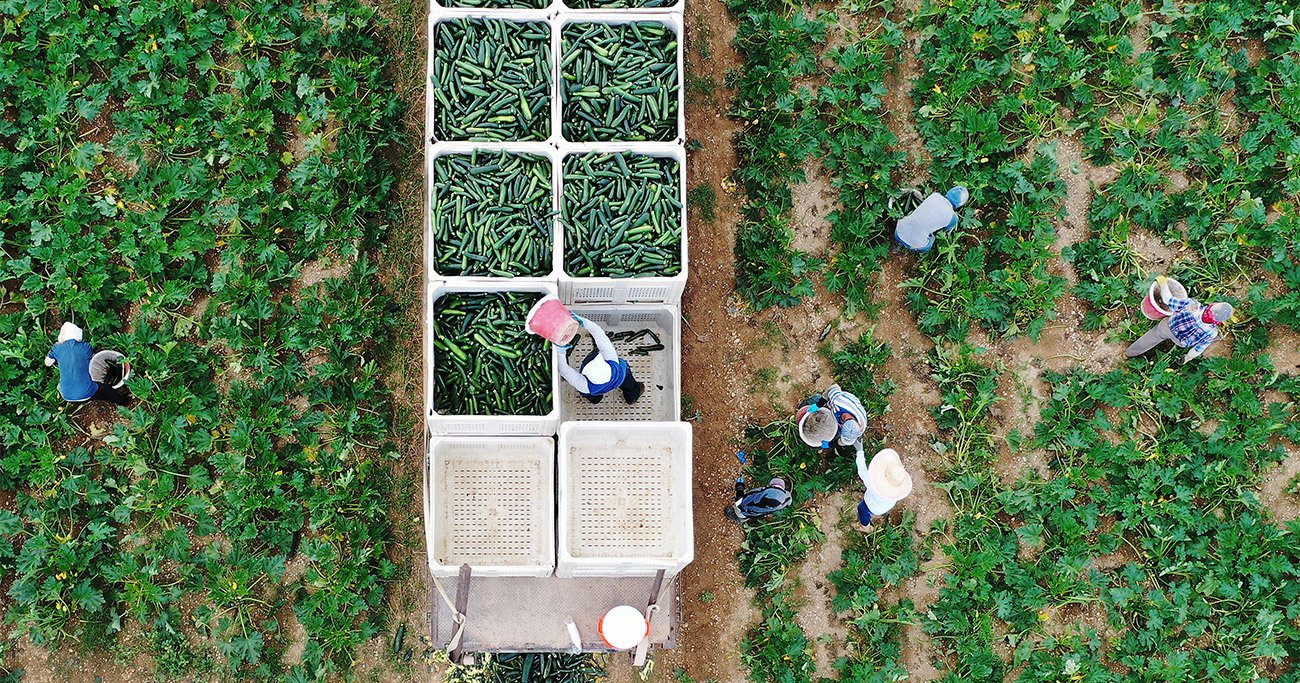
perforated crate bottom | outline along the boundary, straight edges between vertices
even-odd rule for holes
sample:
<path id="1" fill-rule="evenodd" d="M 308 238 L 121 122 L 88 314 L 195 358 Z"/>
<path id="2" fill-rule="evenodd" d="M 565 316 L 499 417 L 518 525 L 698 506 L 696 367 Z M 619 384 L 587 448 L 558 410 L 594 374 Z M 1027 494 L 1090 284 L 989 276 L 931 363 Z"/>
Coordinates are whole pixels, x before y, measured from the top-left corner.
<path id="1" fill-rule="evenodd" d="M 562 379 L 560 383 L 562 419 L 568 421 L 672 421 L 676 419 L 673 403 L 672 379 L 675 373 L 672 351 L 678 340 L 670 339 L 672 331 L 652 320 L 614 324 L 601 324 L 607 333 L 649 329 L 659 336 L 665 346 L 664 350 L 654 351 L 644 356 L 633 356 L 627 354 L 638 346 L 652 344 L 653 340 L 648 337 L 632 342 L 613 342 L 621 358 L 627 361 L 635 378 L 647 385 L 644 394 L 635 404 L 628 405 L 619 390 L 607 394 L 599 404 L 593 404 Z M 581 334 L 571 354 L 566 354 L 572 367 L 577 368 L 595 346 L 589 334 Z"/>
<path id="2" fill-rule="evenodd" d="M 606 445 L 576 443 L 570 446 L 573 510 L 570 529 L 572 552 L 586 559 L 642 557 L 647 558 L 673 558 L 676 546 L 672 490 L 675 482 L 671 465 L 673 449 L 667 445 L 641 441 L 634 443 L 622 439 Z"/>
<path id="3" fill-rule="evenodd" d="M 446 451 L 446 456 L 435 459 L 434 485 L 438 487 L 435 561 L 442 565 L 539 566 L 549 554 L 551 539 L 545 519 L 553 513 L 553 497 L 550 487 L 552 465 L 549 452 L 536 450 L 531 441 L 485 440 L 481 443 L 438 446 Z"/>
<path id="4" fill-rule="evenodd" d="M 654 578 L 576 578 L 476 577 L 471 578 L 462 648 L 472 652 L 516 652 L 565 650 L 571 645 L 564 623 L 566 616 L 572 616 L 579 629 L 585 651 L 604 651 L 608 649 L 601 640 L 596 628 L 597 621 L 612 607 L 627 604 L 644 611 Z M 674 648 L 678 613 L 676 582 L 665 581 L 658 600 L 659 609 L 651 620 L 651 644 Z M 435 647 L 446 647 L 454 633 L 451 610 L 430 587 L 432 638 Z M 455 600 L 458 578 L 441 579 L 448 596 Z"/>

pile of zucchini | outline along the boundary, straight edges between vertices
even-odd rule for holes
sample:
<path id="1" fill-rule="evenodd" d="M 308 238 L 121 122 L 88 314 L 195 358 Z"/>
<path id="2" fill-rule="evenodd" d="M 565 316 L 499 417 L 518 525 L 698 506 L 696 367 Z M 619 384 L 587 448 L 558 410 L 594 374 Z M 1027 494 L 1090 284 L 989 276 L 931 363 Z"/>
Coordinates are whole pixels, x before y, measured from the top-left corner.
<path id="1" fill-rule="evenodd" d="M 435 391 L 434 408 L 438 413 L 460 415 L 547 415 L 552 409 L 552 359 L 549 345 L 542 337 L 525 332 L 524 320 L 531 307 L 541 298 L 540 294 L 516 292 L 450 293 L 438 298 L 434 304 L 433 321 Z"/>
<path id="2" fill-rule="evenodd" d="M 680 81 L 677 65 L 677 36 L 663 22 L 639 21 L 624 24 L 574 23 L 564 26 L 562 34 L 562 131 L 565 139 L 572 142 L 611 141 L 672 141 L 678 138 L 678 100 Z"/>
<path id="3" fill-rule="evenodd" d="M 562 218 L 564 233 L 564 268 L 568 275 L 578 277 L 615 277 L 674 276 L 681 272 L 682 206 L 680 198 L 680 164 L 673 158 L 621 152 L 569 155 L 564 160 L 564 179 L 562 197 Z"/>
<path id="4" fill-rule="evenodd" d="M 445 0 L 441 3 L 446 7 L 463 8 L 515 9 L 546 9 L 551 4 L 546 0 Z"/>
<path id="5" fill-rule="evenodd" d="M 552 267 L 552 169 L 550 158 L 538 155 L 476 150 L 469 153 L 438 156 L 433 161 L 432 231 L 434 246 L 435 271 L 442 276 L 540 277 L 550 274 Z"/>
<path id="6" fill-rule="evenodd" d="M 432 80 L 434 137 L 443 140 L 470 141 L 544 141 L 550 137 L 551 70 L 550 27 L 544 22 L 522 22 L 494 19 L 460 18 L 436 24 Z"/>

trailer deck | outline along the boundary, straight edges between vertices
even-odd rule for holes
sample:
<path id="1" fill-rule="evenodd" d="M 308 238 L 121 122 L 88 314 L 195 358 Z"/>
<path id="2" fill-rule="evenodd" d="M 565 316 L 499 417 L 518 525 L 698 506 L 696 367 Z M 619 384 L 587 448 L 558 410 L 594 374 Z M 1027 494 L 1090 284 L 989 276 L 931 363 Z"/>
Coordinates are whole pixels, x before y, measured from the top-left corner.
<path id="1" fill-rule="evenodd" d="M 573 617 L 583 638 L 583 651 L 609 651 L 596 630 L 597 621 L 612 607 L 628 604 L 644 611 L 654 582 L 653 577 L 590 578 L 560 578 L 552 576 L 543 578 L 523 577 L 472 577 L 461 648 L 470 652 L 498 652 L 563 651 L 571 646 L 565 623 L 565 616 Z M 665 582 L 658 599 L 659 610 L 651 618 L 650 640 L 653 646 L 674 647 L 680 606 L 675 582 Z M 435 647 L 447 648 L 455 632 L 451 610 L 431 586 L 431 639 Z M 449 597 L 456 600 L 459 578 L 440 579 Z"/>

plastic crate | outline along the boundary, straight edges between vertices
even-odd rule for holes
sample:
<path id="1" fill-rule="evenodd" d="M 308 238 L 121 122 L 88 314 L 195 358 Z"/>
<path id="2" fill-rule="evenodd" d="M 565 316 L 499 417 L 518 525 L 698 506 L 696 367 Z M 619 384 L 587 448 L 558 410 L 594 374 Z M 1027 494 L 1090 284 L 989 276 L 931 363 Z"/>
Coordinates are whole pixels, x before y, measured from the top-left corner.
<path id="1" fill-rule="evenodd" d="M 445 142 L 432 145 L 426 157 L 425 169 L 427 209 L 424 216 L 425 255 L 426 271 L 431 279 L 468 280 L 484 280 L 500 282 L 507 282 L 519 279 L 536 279 L 556 281 L 560 271 L 559 221 L 552 219 L 551 271 L 545 275 L 532 277 L 462 276 L 444 274 L 437 272 L 432 224 L 433 205 L 436 199 L 434 195 L 433 172 L 435 160 L 443 156 L 457 154 L 469 154 L 475 151 L 503 152 L 548 157 L 552 166 L 551 209 L 558 213 L 559 205 L 560 178 L 562 173 L 561 156 L 555 147 L 545 142 L 511 143 Z"/>
<path id="2" fill-rule="evenodd" d="M 666 277 L 634 277 L 622 278 L 600 277 L 571 277 L 564 272 L 565 235 L 562 217 L 557 215 L 557 263 L 560 297 L 567 304 L 609 304 L 652 303 L 679 305 L 688 279 L 689 267 L 688 233 L 686 195 L 686 159 L 683 147 L 660 142 L 652 147 L 643 145 L 611 144 L 578 147 L 570 145 L 561 149 L 559 185 L 557 189 L 557 212 L 562 210 L 564 180 L 563 175 L 563 160 L 571 154 L 624 152 L 674 158 L 679 162 L 679 200 L 682 206 L 680 219 L 682 228 L 681 249 L 681 270 L 677 275 Z"/>
<path id="3" fill-rule="evenodd" d="M 586 151 L 601 150 L 610 145 L 627 145 L 635 149 L 648 149 L 665 146 L 682 146 L 685 142 L 685 100 L 684 35 L 681 13 L 660 13 L 626 10 L 587 10 L 575 11 L 567 10 L 561 12 L 553 19 L 551 34 L 554 61 L 552 103 L 552 138 L 562 150 L 572 149 Z M 573 23 L 599 23 L 615 25 L 635 22 L 653 22 L 662 24 L 677 35 L 676 57 L 677 65 L 677 134 L 674 140 L 650 141 L 568 141 L 563 134 L 563 102 L 561 90 L 563 76 L 560 66 L 563 60 L 563 47 L 562 38 L 564 26 Z"/>
<path id="4" fill-rule="evenodd" d="M 677 307 L 662 305 L 642 305 L 617 307 L 596 305 L 574 305 L 570 309 L 600 325 L 608 333 L 633 330 L 649 329 L 658 335 L 665 348 L 643 356 L 627 355 L 626 351 L 639 344 L 654 342 L 648 339 L 630 343 L 614 342 L 622 358 L 627 361 L 635 377 L 646 385 L 645 393 L 635 404 L 627 405 L 619 391 L 610 392 L 599 404 L 592 404 L 562 379 L 560 390 L 561 421 L 677 421 L 680 417 L 680 315 Z M 590 336 L 583 334 L 575 347 L 572 363 L 575 367 L 594 347 Z M 562 352 L 558 362 L 565 362 Z"/>
<path id="5" fill-rule="evenodd" d="M 558 577 L 651 576 L 661 569 L 673 576 L 693 560 L 691 426 L 682 422 L 566 422 L 560 430 L 558 461 L 558 520 L 559 538 L 556 571 Z"/>
<path id="6" fill-rule="evenodd" d="M 430 443 L 425 472 L 425 528 L 430 571 L 435 577 L 455 576 L 462 564 L 469 564 L 477 576 L 549 576 L 554 571 L 554 479 L 555 441 L 548 437 L 476 438 L 437 439 Z"/>
<path id="7" fill-rule="evenodd" d="M 551 9 L 535 10 L 463 8 L 446 8 L 431 6 L 428 19 L 427 34 L 425 85 L 426 91 L 425 138 L 430 144 L 461 143 L 486 149 L 496 149 L 519 144 L 556 144 L 562 139 L 555 116 L 556 107 L 554 101 L 559 76 L 556 70 L 559 62 L 554 53 L 556 24 L 553 18 L 554 14 Z M 462 18 L 521 23 L 539 22 L 546 24 L 551 34 L 551 79 L 550 88 L 552 96 L 549 136 L 544 139 L 524 141 L 512 140 L 495 141 L 453 140 L 442 140 L 435 137 L 434 116 L 438 103 L 433 91 L 434 60 L 437 35 L 437 24 Z"/>
<path id="8" fill-rule="evenodd" d="M 432 434 L 442 436 L 469 435 L 524 436 L 554 436 L 559 422 L 559 374 L 555 365 L 557 353 L 552 347 L 551 387 L 552 391 L 551 410 L 545 415 L 460 415 L 435 412 L 435 370 L 438 359 L 433 340 L 433 325 L 434 303 L 445 293 L 525 292 L 554 295 L 557 289 L 551 281 L 524 278 L 504 279 L 449 278 L 428 283 L 425 316 L 425 353 L 426 413 L 429 430 Z"/>

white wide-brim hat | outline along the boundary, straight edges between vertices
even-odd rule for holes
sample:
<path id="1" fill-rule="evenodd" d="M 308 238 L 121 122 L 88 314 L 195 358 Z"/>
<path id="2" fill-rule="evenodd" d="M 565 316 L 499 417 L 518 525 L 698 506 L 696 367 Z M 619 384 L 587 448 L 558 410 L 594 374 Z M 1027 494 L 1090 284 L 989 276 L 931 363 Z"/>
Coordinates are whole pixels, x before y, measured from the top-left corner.
<path id="1" fill-rule="evenodd" d="M 868 467 L 868 485 L 874 494 L 882 498 L 892 501 L 898 501 L 909 495 L 912 489 L 912 479 L 903 466 L 899 455 L 894 449 L 886 448 L 878 452 L 872 459 Z"/>

